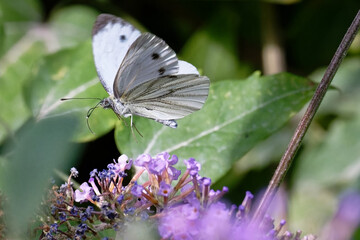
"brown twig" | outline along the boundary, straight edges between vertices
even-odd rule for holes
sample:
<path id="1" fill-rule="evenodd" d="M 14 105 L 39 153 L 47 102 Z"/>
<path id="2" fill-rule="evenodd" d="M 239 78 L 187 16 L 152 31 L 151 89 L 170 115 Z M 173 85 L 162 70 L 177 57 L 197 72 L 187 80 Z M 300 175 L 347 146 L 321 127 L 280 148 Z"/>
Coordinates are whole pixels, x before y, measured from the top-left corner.
<path id="1" fill-rule="evenodd" d="M 300 121 L 290 142 L 272 178 L 264 195 L 261 200 L 259 205 L 253 217 L 253 223 L 259 223 L 264 216 L 279 186 L 286 174 L 299 147 L 308 128 L 311 123 L 314 116 L 317 111 L 328 88 L 341 63 L 347 52 L 359 29 L 360 23 L 360 10 L 359 10 L 353 21 L 341 42 L 330 63 L 320 83 L 317 88 L 313 97 L 304 115 Z"/>

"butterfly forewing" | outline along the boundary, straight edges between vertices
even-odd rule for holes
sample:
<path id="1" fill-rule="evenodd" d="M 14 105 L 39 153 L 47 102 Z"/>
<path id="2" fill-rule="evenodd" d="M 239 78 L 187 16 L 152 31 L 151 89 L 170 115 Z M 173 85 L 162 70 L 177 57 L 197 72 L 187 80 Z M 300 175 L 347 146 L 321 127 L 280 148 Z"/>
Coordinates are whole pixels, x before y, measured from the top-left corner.
<path id="1" fill-rule="evenodd" d="M 178 60 L 174 51 L 161 39 L 150 33 L 142 33 L 130 47 L 116 75 L 114 85 L 114 96 L 117 98 L 125 99 L 129 93 L 131 91 L 138 86 L 163 76 L 175 74 L 178 72 L 179 68 Z"/>
<path id="2" fill-rule="evenodd" d="M 207 77 L 190 74 L 183 75 L 175 75 L 167 76 L 151 80 L 146 83 L 139 85 L 130 91 L 129 92 L 126 99 L 124 99 L 126 104 L 134 114 L 153 119 L 168 120 L 181 118 L 198 110 L 202 107 L 207 98 L 208 94 L 210 81 Z"/>
<path id="3" fill-rule="evenodd" d="M 113 86 L 116 74 L 128 50 L 132 44 L 141 34 L 139 30 L 138 30 L 130 24 L 119 18 L 109 14 L 100 14 L 97 18 L 93 28 L 92 37 L 93 52 L 96 69 L 101 82 L 107 92 L 111 95 L 113 95 Z"/>
<path id="4" fill-rule="evenodd" d="M 196 67 L 189 63 L 185 61 L 180 60 L 178 61 L 179 65 L 179 70 L 176 75 L 191 74 L 197 75 L 198 76 L 200 75 L 196 68 Z"/>

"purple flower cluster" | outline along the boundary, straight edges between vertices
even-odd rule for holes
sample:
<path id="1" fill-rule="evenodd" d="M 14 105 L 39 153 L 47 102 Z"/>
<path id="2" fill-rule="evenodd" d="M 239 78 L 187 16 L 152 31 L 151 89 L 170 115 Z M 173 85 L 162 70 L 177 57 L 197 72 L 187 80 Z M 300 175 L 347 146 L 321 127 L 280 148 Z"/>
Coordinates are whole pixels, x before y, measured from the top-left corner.
<path id="1" fill-rule="evenodd" d="M 79 174 L 73 167 L 68 181 L 59 188 L 55 188 L 51 195 L 50 217 L 45 218 L 40 239 L 82 239 L 94 237 L 102 231 L 112 229 L 117 232 L 126 230 L 127 226 L 135 221 L 146 221 L 156 227 L 161 239 L 275 239 L 300 239 L 300 233 L 293 235 L 287 232 L 280 234 L 280 230 L 284 226 L 285 220 L 278 226 L 274 228 L 273 219 L 266 217 L 261 224 L 250 223 L 249 212 L 253 195 L 248 191 L 243 202 L 240 206 L 228 206 L 220 201 L 223 195 L 228 192 L 228 187 L 215 191 L 211 189 L 211 179 L 199 176 L 201 165 L 192 158 L 184 161 L 187 170 L 181 175 L 181 171 L 173 166 L 178 163 L 178 156 L 164 152 L 153 157 L 148 154 L 141 155 L 135 160 L 129 160 L 126 155 L 120 156 L 118 160 L 108 165 L 106 170 L 98 171 L 96 169 L 90 172 L 90 179 L 80 185 L 79 189 L 74 191 L 71 179 Z M 126 173 L 133 165 L 137 170 L 129 183 L 125 185 L 124 180 Z M 145 176 L 146 173 L 148 178 L 140 182 L 140 176 Z M 111 235 L 105 239 L 113 239 Z"/>

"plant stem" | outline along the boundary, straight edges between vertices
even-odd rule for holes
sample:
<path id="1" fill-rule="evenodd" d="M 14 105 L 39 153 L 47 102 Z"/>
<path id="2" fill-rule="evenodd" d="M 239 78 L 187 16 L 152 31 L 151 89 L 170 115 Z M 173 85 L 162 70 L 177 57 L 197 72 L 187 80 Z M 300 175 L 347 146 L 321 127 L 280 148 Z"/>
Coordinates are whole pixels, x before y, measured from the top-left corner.
<path id="1" fill-rule="evenodd" d="M 263 71 L 264 75 L 268 75 L 286 71 L 286 66 L 284 48 L 282 47 L 281 40 L 281 31 L 279 31 L 278 21 L 276 9 L 274 4 L 265 2 L 261 4 L 261 22 L 262 30 L 261 28 L 262 36 L 262 59 Z"/>
<path id="2" fill-rule="evenodd" d="M 294 158 L 296 153 L 300 146 L 304 136 L 314 116 L 317 111 L 330 84 L 349 48 L 360 26 L 360 10 L 359 10 L 353 21 L 341 42 L 332 59 L 320 83 L 317 88 L 313 97 L 304 115 L 300 121 L 290 142 L 273 176 L 263 197 L 262 198 L 253 218 L 253 223 L 259 223 L 264 216 L 277 190 L 285 176 Z"/>

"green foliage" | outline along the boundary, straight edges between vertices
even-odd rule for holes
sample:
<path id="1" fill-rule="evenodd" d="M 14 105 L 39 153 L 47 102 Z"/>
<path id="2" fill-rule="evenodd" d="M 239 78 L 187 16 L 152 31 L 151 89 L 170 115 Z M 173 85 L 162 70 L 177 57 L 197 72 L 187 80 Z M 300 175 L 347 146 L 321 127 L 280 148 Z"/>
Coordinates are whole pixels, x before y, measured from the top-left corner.
<path id="1" fill-rule="evenodd" d="M 358 188 L 360 176 L 360 164 L 359 160 L 360 152 L 359 138 L 360 134 L 360 120 L 359 97 L 360 85 L 358 80 L 360 59 L 356 58 L 350 58 L 344 61 L 333 81 L 334 85 L 338 90 L 328 92 L 318 114 L 321 123 L 325 121 L 329 115 L 333 120 L 325 125 L 326 129 L 320 124 L 314 125 L 310 130 L 305 140 L 306 148 L 298 158 L 293 178 L 297 180 L 292 190 L 290 206 L 298 206 L 290 208 L 290 216 L 294 218 L 294 223 L 298 226 L 302 226 L 313 231 L 317 231 L 334 212 L 337 196 L 346 188 L 351 187 Z M 317 221 L 309 222 L 307 213 L 316 211 L 321 207 L 322 216 L 318 216 Z M 325 69 L 320 69 L 310 76 L 314 79 L 320 80 Z M 305 190 L 308 194 L 302 194 Z"/>
<path id="2" fill-rule="evenodd" d="M 0 129 L 0 143 L 4 140 L 7 135 L 19 129 L 26 121 L 30 115 L 29 109 L 27 107 L 23 95 L 23 87 L 27 80 L 32 70 L 38 63 L 44 52 L 44 45 L 40 42 L 35 42 L 33 43 L 17 46 L 11 54 L 7 55 L 9 59 L 2 59 L 2 64 L 0 68 L 1 75 L 0 82 L 1 87 L 0 90 L 0 107 L 1 111 L 0 120 L 2 126 Z M 16 59 L 11 59 L 14 57 L 19 57 Z"/>
<path id="3" fill-rule="evenodd" d="M 89 140 L 93 139 L 111 130 L 116 120 L 115 115 L 110 111 L 106 111 L 101 109 L 94 111 L 89 120 L 92 129 L 96 134 L 91 133 L 86 124 L 86 114 L 90 107 L 95 105 L 107 94 L 99 82 L 93 63 L 91 46 L 91 42 L 87 41 L 77 47 L 63 50 L 51 55 L 45 57 L 39 66 L 39 70 L 32 76 L 26 89 L 27 102 L 35 118 L 40 119 L 68 114 L 76 116 L 82 124 L 79 125 L 79 128 L 74 138 L 80 141 Z M 77 98 L 100 98 L 98 99 L 90 99 L 61 101 L 61 98 Z"/>
<path id="4" fill-rule="evenodd" d="M 55 36 L 58 41 L 58 44 L 62 47 L 69 47 L 74 46 L 84 41 L 88 40 L 91 35 L 92 28 L 92 24 L 95 20 L 98 14 L 98 12 L 91 8 L 84 6 L 80 5 L 76 5 L 66 8 L 65 8 L 60 11 L 56 11 L 51 17 L 50 22 L 52 30 L 55 32 Z"/>
<path id="5" fill-rule="evenodd" d="M 165 151 L 175 154 L 181 159 L 186 159 L 193 157 L 202 164 L 202 175 L 209 176 L 215 181 L 222 176 L 231 168 L 232 164 L 258 143 L 276 131 L 288 121 L 310 98 L 315 87 L 309 80 L 286 73 L 261 77 L 259 73 L 255 73 L 245 81 L 234 80 L 215 83 L 211 85 L 210 93 L 206 103 L 202 110 L 178 121 L 179 127 L 175 130 L 158 124 L 151 120 L 143 119 L 135 119 L 134 122 L 143 135 L 137 142 L 133 140 L 129 129 L 119 126 L 115 132 L 117 144 L 120 150 L 131 157 L 135 157 L 145 152 L 153 155 Z"/>
<path id="6" fill-rule="evenodd" d="M 53 169 L 58 168 L 65 170 L 69 168 L 69 164 L 74 157 L 76 146 L 69 143 L 69 139 L 74 131 L 75 119 L 60 117 L 45 120 L 28 124 L 16 138 L 14 142 L 5 146 L 6 158 L 1 160 L 0 177 L 0 188 L 2 193 L 6 196 L 6 200 L 4 209 L 7 222 L 8 231 L 12 237 L 24 237 L 29 219 L 34 216 L 35 210 L 39 207 L 45 187 L 49 186 L 49 180 L 53 173 Z"/>
<path id="7" fill-rule="evenodd" d="M 38 0 L 13 0 L 11 1 L 1 1 L 0 7 L 1 7 L 3 18 L 6 21 L 39 21 L 41 18 L 41 9 L 40 4 Z"/>

